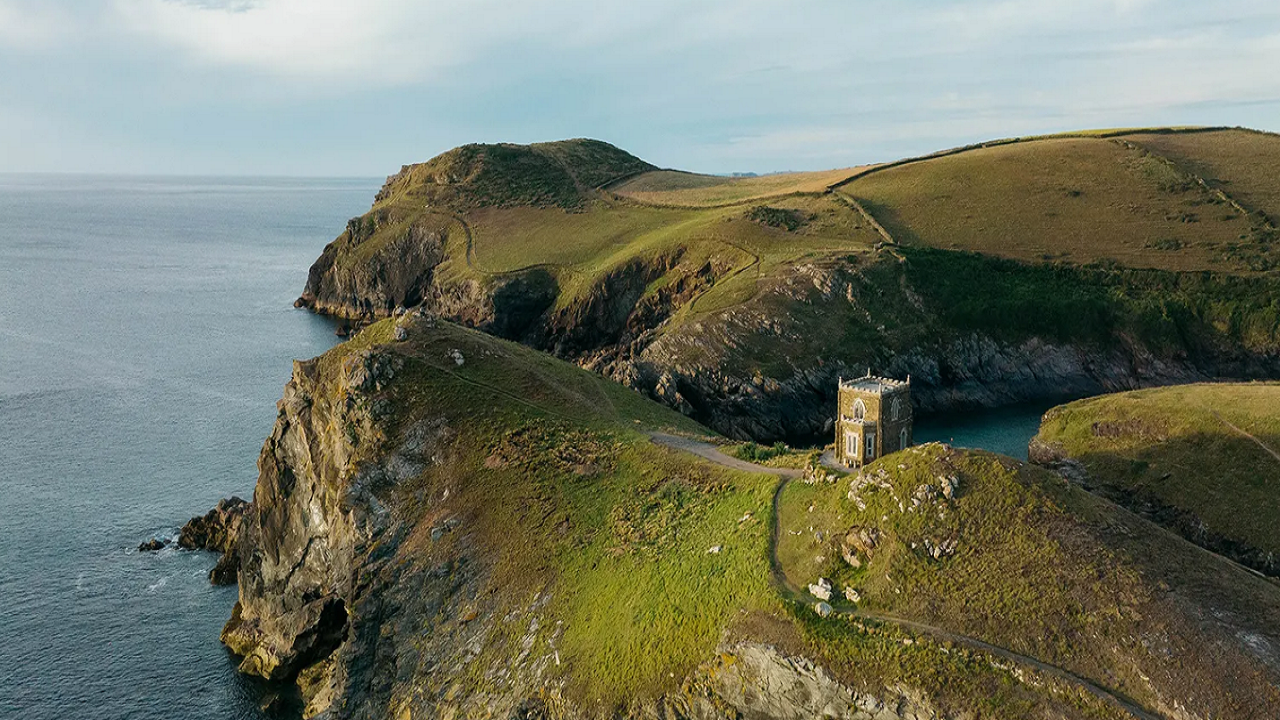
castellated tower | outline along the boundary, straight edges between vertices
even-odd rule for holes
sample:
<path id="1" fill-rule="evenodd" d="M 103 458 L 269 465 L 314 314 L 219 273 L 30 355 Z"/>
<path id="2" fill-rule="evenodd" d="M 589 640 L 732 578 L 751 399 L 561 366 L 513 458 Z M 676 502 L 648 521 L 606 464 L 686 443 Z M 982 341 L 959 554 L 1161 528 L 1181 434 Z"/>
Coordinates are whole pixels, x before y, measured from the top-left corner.
<path id="1" fill-rule="evenodd" d="M 836 458 L 848 467 L 860 467 L 884 455 L 902 450 L 911 446 L 913 420 L 910 396 L 910 379 L 903 381 L 871 375 L 869 371 L 865 377 L 839 381 L 838 412 L 836 426 Z"/>

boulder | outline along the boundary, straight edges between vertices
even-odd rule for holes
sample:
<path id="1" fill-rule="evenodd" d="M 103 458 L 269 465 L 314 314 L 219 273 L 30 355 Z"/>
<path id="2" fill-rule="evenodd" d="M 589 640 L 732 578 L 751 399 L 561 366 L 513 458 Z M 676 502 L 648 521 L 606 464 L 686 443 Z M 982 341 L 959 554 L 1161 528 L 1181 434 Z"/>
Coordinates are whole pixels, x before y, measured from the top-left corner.
<path id="1" fill-rule="evenodd" d="M 138 546 L 138 552 L 153 552 L 161 550 L 168 545 L 168 541 L 157 538 L 151 538 Z"/>
<path id="2" fill-rule="evenodd" d="M 823 601 L 830 600 L 832 593 L 833 586 L 831 582 L 825 578 L 819 578 L 816 583 L 808 585 L 808 589 L 811 595 Z"/>
<path id="3" fill-rule="evenodd" d="M 222 500 L 211 510 L 203 516 L 194 517 L 181 529 L 177 542 L 180 547 L 191 550 L 200 549 L 227 553 L 234 548 L 243 517 L 252 504 L 235 496 Z"/>

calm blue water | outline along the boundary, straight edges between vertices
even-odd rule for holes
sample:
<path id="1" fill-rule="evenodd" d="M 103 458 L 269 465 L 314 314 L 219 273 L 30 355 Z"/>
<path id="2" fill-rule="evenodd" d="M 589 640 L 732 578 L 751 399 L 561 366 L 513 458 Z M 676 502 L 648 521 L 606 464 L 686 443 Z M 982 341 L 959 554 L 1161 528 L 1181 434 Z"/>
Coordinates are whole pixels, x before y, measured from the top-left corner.
<path id="1" fill-rule="evenodd" d="M 313 259 L 351 216 L 364 212 L 379 184 L 378 180 L 178 179 L 0 176 L 0 718 L 255 718 L 264 688 L 238 675 L 216 637 L 236 598 L 235 588 L 212 588 L 204 577 L 215 559 L 209 554 L 171 551 L 141 555 L 133 549 L 153 533 L 167 533 L 227 495 L 252 493 L 257 453 L 275 418 L 275 405 L 294 359 L 315 356 L 336 341 L 328 322 L 291 307 Z"/>
<path id="2" fill-rule="evenodd" d="M 924 418 L 916 422 L 913 431 L 913 439 L 918 443 L 936 441 L 948 443 L 957 447 L 985 449 L 1026 461 L 1029 440 L 1038 432 L 1041 416 L 1057 403 L 1028 403 L 1000 409 L 948 414 Z"/>

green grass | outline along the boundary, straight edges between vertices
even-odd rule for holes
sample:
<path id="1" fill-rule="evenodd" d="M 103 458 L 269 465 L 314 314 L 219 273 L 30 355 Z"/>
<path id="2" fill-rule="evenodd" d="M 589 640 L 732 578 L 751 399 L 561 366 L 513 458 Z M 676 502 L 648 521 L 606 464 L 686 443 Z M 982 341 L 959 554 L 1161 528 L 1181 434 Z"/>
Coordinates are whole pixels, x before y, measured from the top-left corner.
<path id="1" fill-rule="evenodd" d="M 585 695 L 616 701 L 671 689 L 671 673 L 682 679 L 710 656 L 716 640 L 736 613 L 770 610 L 779 602 L 769 582 L 767 520 L 774 481 L 773 477 L 736 475 L 704 465 L 691 465 L 686 458 L 640 446 L 623 456 L 612 499 L 600 502 L 607 495 L 597 486 L 576 499 L 586 512 L 584 524 L 601 528 L 586 545 L 567 551 L 562 559 L 562 606 L 569 625 L 563 642 L 575 683 Z"/>
<path id="2" fill-rule="evenodd" d="M 1208 707 L 1234 707 L 1245 716 L 1261 717 L 1258 708 L 1280 701 L 1267 681 L 1255 682 L 1247 690 L 1220 675 L 1216 662 L 1246 668 L 1251 662 L 1243 645 L 1215 659 L 1193 658 L 1182 651 L 1156 652 L 1137 638 L 1160 638 L 1164 648 L 1184 648 L 1226 640 L 1217 627 L 1184 610 L 1188 599 L 1209 612 L 1222 611 L 1259 633 L 1280 614 L 1280 590 L 1128 515 L 1043 471 L 990 453 L 954 451 L 933 444 L 883 458 L 864 472 L 875 481 L 856 492 L 865 509 L 849 498 L 850 480 L 831 485 L 790 484 L 782 499 L 779 557 L 791 582 L 804 587 L 820 576 L 858 589 L 863 609 L 916 619 L 997 644 L 1068 669 L 1157 708 L 1160 697 L 1196 685 Z M 843 538 L 852 528 L 878 532 L 877 546 L 860 556 L 856 570 L 842 559 Z M 946 476 L 960 481 L 954 501 L 938 497 L 913 506 L 913 499 L 926 485 L 938 489 Z M 955 541 L 955 551 L 936 559 L 924 548 L 943 541 Z M 1253 605 L 1246 621 L 1234 613 Z"/>
<path id="3" fill-rule="evenodd" d="M 1160 159 L 1106 139 L 1064 138 L 1011 143 L 895 167 L 860 177 L 839 189 L 859 200 L 898 241 L 909 245 L 966 250 L 1030 261 L 1064 261 L 1083 264 L 1105 260 L 1127 266 L 1182 270 L 1216 269 L 1246 271 L 1251 268 L 1230 258 L 1230 246 L 1249 232 L 1250 221 Z M 1171 238 L 1184 246 L 1177 252 L 1152 253 L 1149 244 Z M 1201 141 L 1205 134 L 1174 136 L 1188 142 Z"/>
<path id="4" fill-rule="evenodd" d="M 447 513 L 462 518 L 488 569 L 479 602 L 465 607 L 494 620 L 505 616 L 544 592 L 550 596 L 535 643 L 539 652 L 558 651 L 560 662 L 553 672 L 567 679 L 578 702 L 611 704 L 676 690 L 680 681 L 711 655 L 722 632 L 743 612 L 776 610 L 778 601 L 769 583 L 767 519 L 775 478 L 739 473 L 700 463 L 649 442 L 642 428 L 705 434 L 703 427 L 619 385 L 527 348 L 445 324 L 431 328 L 411 324 L 411 341 L 391 343 L 392 320 L 374 324 L 320 360 L 321 374 L 338 377 L 351 354 L 372 348 L 404 359 L 390 390 L 395 407 L 391 436 L 425 418 L 443 418 L 457 433 L 449 462 L 401 489 L 397 512 L 424 517 L 402 554 L 403 562 L 435 564 L 442 544 L 426 540 L 431 518 L 447 511 L 419 499 L 439 494 L 441 486 L 456 488 Z M 506 631 L 500 622 L 468 681 L 483 686 L 484 669 L 509 662 L 519 653 L 525 626 Z M 456 348 L 466 358 L 460 367 L 447 355 Z"/>
<path id="5" fill-rule="evenodd" d="M 616 178 L 651 169 L 651 165 L 611 145 L 598 141 L 581 139 L 529 145 L 499 144 L 472 144 L 453 149 L 424 163 L 407 166 L 390 178 L 378 195 L 375 206 L 389 202 L 409 203 L 415 206 L 448 206 L 456 209 L 492 206 L 521 206 L 578 208 L 591 197 L 594 188 Z"/>
<path id="6" fill-rule="evenodd" d="M 845 179 L 857 172 L 855 167 L 825 171 L 769 174 L 755 177 L 708 176 L 667 170 L 645 173 L 610 189 L 615 194 L 648 204 L 689 207 L 704 207 L 744 203 L 756 200 L 800 193 L 822 194 L 828 187 Z"/>
<path id="7" fill-rule="evenodd" d="M 1210 186 L 1221 190 L 1251 211 L 1262 211 L 1274 222 L 1280 221 L 1280 186 L 1276 181 L 1275 169 L 1280 163 L 1280 135 L 1240 129 L 1209 133 L 1187 134 L 1132 134 L 1124 138 L 1171 160 L 1180 166 L 1204 179 Z"/>
<path id="8" fill-rule="evenodd" d="M 1089 399 L 1054 408 L 1045 415 L 1037 440 L 1060 447 L 1065 455 L 1084 463 L 1092 487 L 1138 509 L 1149 505 L 1160 520 L 1192 539 L 1214 547 L 1216 536 L 1238 546 L 1242 560 L 1272 574 L 1280 574 L 1280 564 L 1266 564 L 1265 557 L 1280 551 L 1280 461 L 1265 448 L 1280 451 L 1280 385 L 1272 383 L 1200 384 L 1129 392 Z M 1233 548 L 1222 547 L 1230 555 Z"/>
<path id="9" fill-rule="evenodd" d="M 475 245 L 475 268 L 482 273 L 509 273 L 550 263 L 560 273 L 559 309 L 583 301 L 604 290 L 615 275 L 635 267 L 660 268 L 648 284 L 657 290 L 710 265 L 715 277 L 690 305 L 689 312 L 696 315 L 730 307 L 750 299 L 757 290 L 757 281 L 783 266 L 813 256 L 866 251 L 877 238 L 848 207 L 828 197 L 794 197 L 774 201 L 769 210 L 787 217 L 804 216 L 804 225 L 790 229 L 752 220 L 753 208 L 678 209 L 600 202 L 591 204 L 581 212 L 569 213 L 559 209 L 507 208 L 481 209 L 470 214 Z"/>

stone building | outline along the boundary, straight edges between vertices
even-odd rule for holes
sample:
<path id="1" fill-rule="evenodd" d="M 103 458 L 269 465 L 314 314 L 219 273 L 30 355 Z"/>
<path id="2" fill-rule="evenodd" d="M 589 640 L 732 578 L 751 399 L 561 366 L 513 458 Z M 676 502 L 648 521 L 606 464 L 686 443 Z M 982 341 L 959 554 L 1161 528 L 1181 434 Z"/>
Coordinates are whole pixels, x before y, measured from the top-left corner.
<path id="1" fill-rule="evenodd" d="M 913 417 L 910 396 L 910 379 L 902 381 L 871 375 L 869 371 L 865 377 L 850 380 L 840 379 L 836 428 L 836 458 L 848 467 L 860 467 L 884 455 L 907 448 L 912 444 Z"/>

